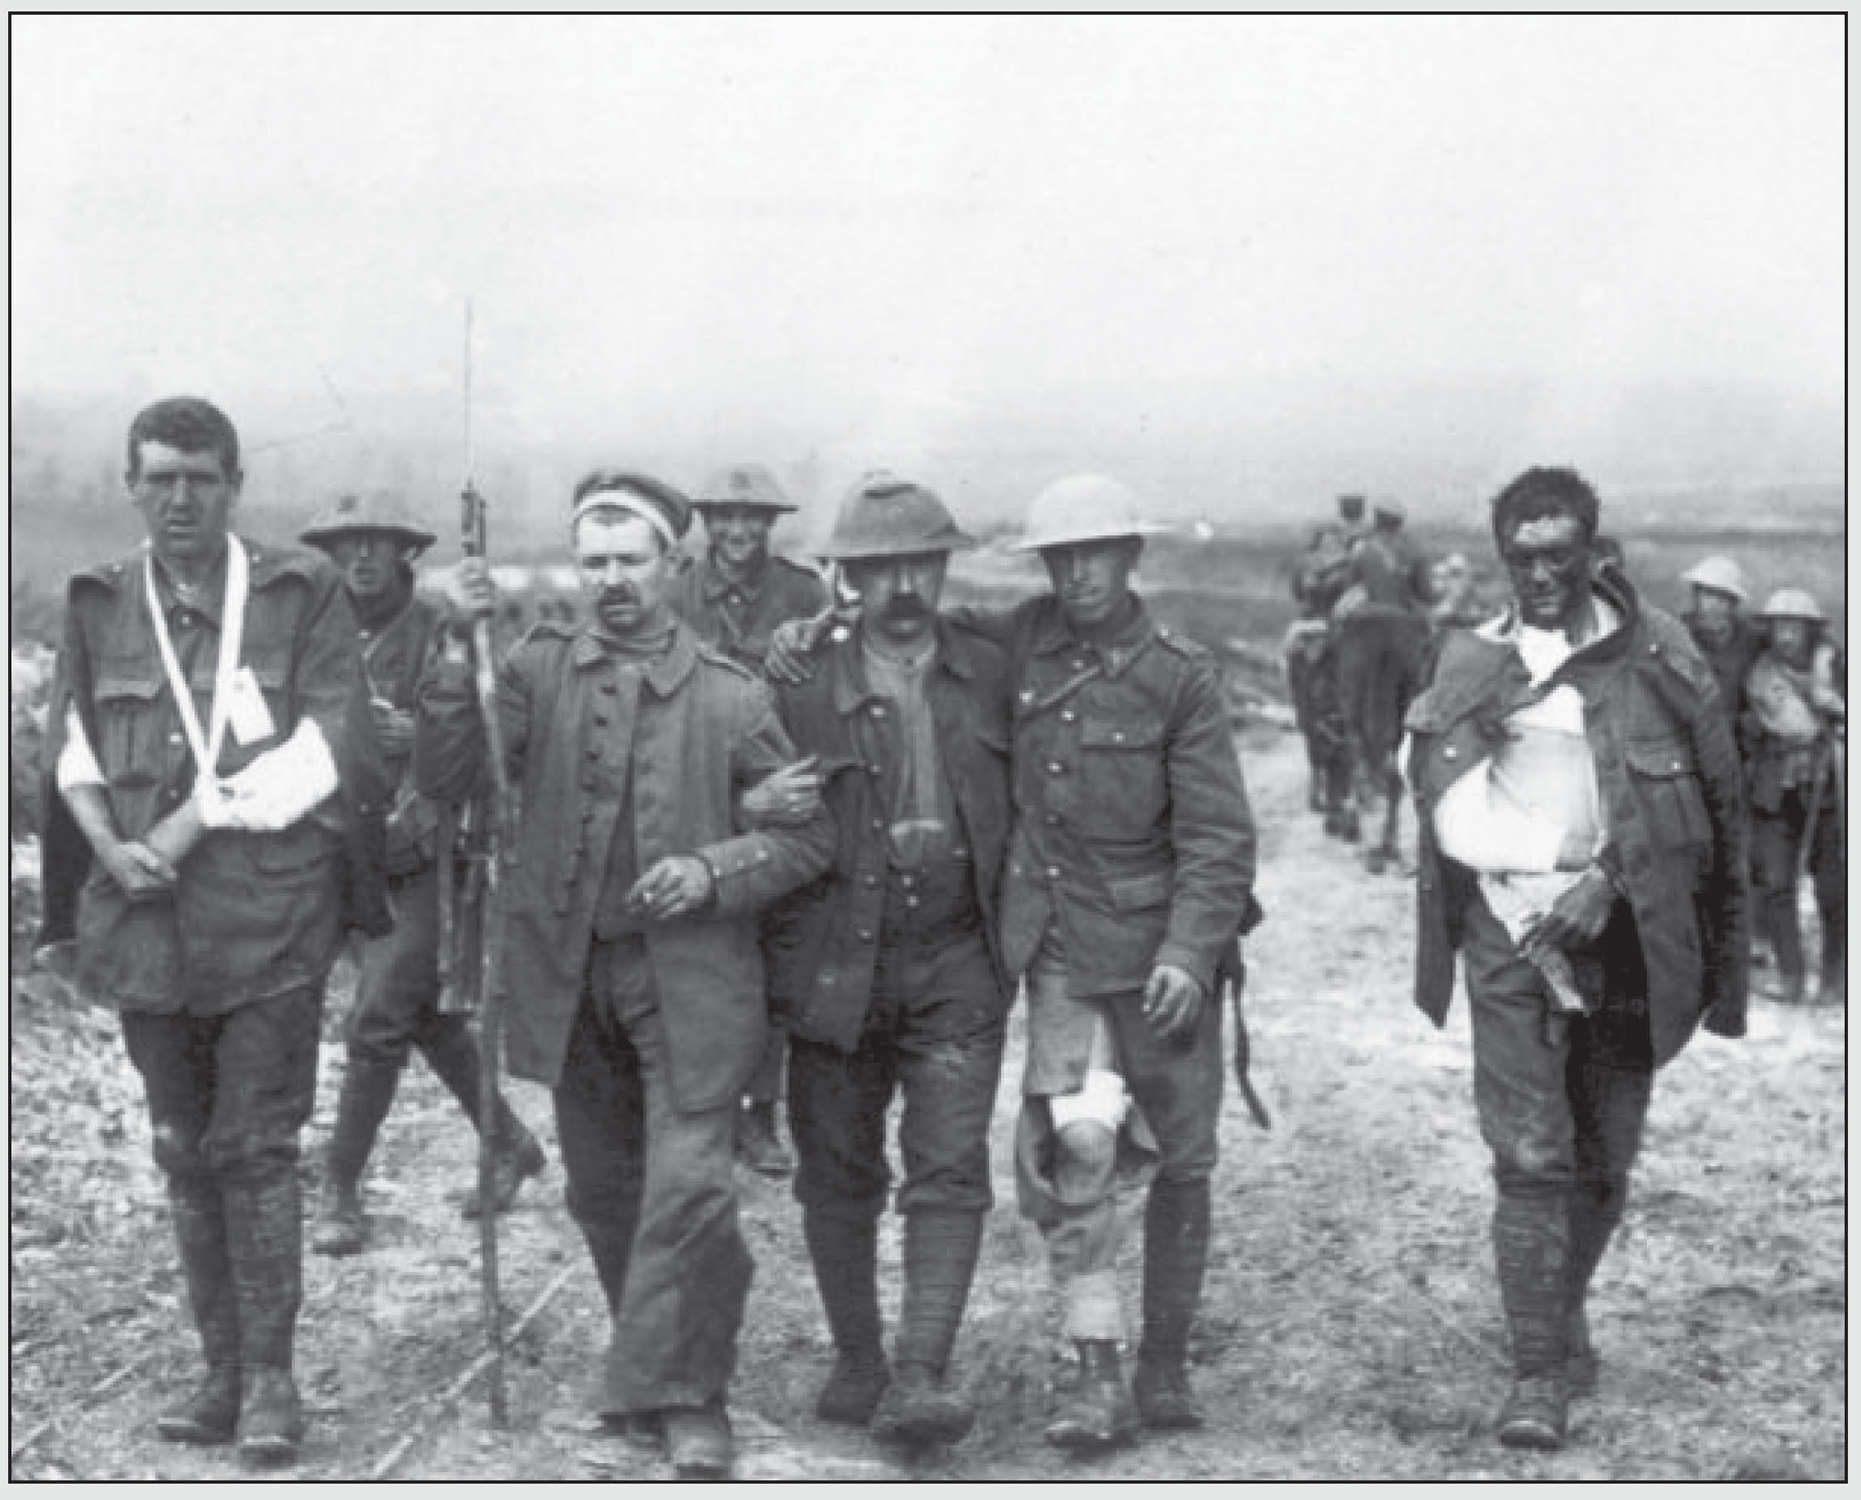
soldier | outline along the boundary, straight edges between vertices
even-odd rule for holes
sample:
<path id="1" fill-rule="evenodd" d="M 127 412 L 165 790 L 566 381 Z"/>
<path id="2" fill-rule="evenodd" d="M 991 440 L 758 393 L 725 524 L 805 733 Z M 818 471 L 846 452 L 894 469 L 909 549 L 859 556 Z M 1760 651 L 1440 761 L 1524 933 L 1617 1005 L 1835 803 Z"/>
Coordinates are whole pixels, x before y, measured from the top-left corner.
<path id="1" fill-rule="evenodd" d="M 753 1264 L 739 1229 L 732 1161 L 736 1101 L 765 1044 L 765 992 L 755 913 L 827 868 L 832 828 L 822 813 L 797 826 L 736 833 L 740 794 L 795 756 L 766 686 L 732 659 L 703 645 L 665 602 L 690 509 L 682 494 L 652 477 L 611 468 L 588 475 L 574 489 L 570 532 L 590 621 L 581 631 L 540 623 L 511 654 L 498 676 L 503 738 L 523 807 L 522 827 L 498 885 L 512 993 L 508 1027 L 511 1072 L 552 1088 L 568 1205 L 586 1240 L 613 1317 L 600 1413 L 615 1429 L 662 1439 L 681 1478 L 722 1477 L 732 1462 L 725 1394 Z M 445 804 L 467 796 L 483 768 L 486 741 L 471 689 L 469 647 L 452 627 L 422 690 L 413 753 L 415 787 Z M 458 617 L 494 613 L 497 594 L 482 559 L 465 559 L 447 590 Z"/>
<path id="2" fill-rule="evenodd" d="M 1373 504 L 1374 530 L 1353 548 L 1349 585 L 1332 612 L 1337 631 L 1338 680 L 1360 810 L 1371 821 L 1380 806 L 1384 813 L 1381 838 L 1365 850 L 1365 868 L 1376 874 L 1399 859 L 1397 823 L 1402 782 L 1396 758 L 1404 712 L 1415 692 L 1427 640 L 1428 563 L 1402 534 L 1405 512 L 1399 500 L 1379 499 Z"/>
<path id="3" fill-rule="evenodd" d="M 816 573 L 770 552 L 771 534 L 780 516 L 796 511 L 766 466 L 740 463 L 709 476 L 693 500 L 707 530 L 708 550 L 678 577 L 670 602 L 702 639 L 761 675 L 772 631 L 787 620 L 813 616 L 827 601 L 826 587 Z M 743 1164 L 764 1175 L 780 1177 L 793 1171 L 793 1162 L 776 1135 L 775 1106 L 781 1096 L 785 1045 L 780 1024 L 772 1024 L 765 1054 L 747 1085 L 737 1120 L 736 1151 Z"/>
<path id="4" fill-rule="evenodd" d="M 1328 617 L 1349 580 L 1351 539 L 1343 526 L 1328 525 L 1318 528 L 1294 572 L 1291 588 L 1302 615 L 1288 630 L 1282 648 L 1295 719 L 1305 743 L 1308 762 L 1308 808 L 1324 815 L 1325 832 L 1353 841 L 1359 836 L 1358 814 L 1351 804 L 1349 747 L 1338 692 L 1336 648 Z M 1362 497 L 1346 495 L 1339 502 L 1353 501 L 1360 515 Z"/>
<path id="5" fill-rule="evenodd" d="M 831 870 L 772 909 L 764 926 L 773 1007 L 791 1036 L 789 1117 L 801 1164 L 795 1186 L 815 1275 L 836 1348 L 836 1365 L 818 1401 L 818 1414 L 912 1444 L 956 1440 L 971 1426 L 975 1410 L 945 1380 L 991 1204 L 988 1134 L 1013 990 L 1001 957 L 996 907 L 1009 826 L 1007 663 L 1002 649 L 936 619 L 950 551 L 974 546 L 931 490 L 879 473 L 852 489 L 824 548 L 861 602 L 854 630 L 827 648 L 810 681 L 778 690 L 781 713 L 798 747 L 821 767 L 838 836 Z M 903 1307 L 889 1386 L 876 1281 L 877 1226 L 890 1178 L 884 1151 L 887 1109 L 902 1094 Z"/>
<path id="6" fill-rule="evenodd" d="M 1806 590 L 1785 587 L 1773 593 L 1758 616 L 1769 636 L 1747 675 L 1745 727 L 1756 880 L 1777 965 L 1777 977 L 1768 994 L 1789 1004 L 1804 999 L 1805 968 L 1796 896 L 1799 873 L 1806 862 L 1811 871 L 1822 925 L 1821 1000 L 1845 999 L 1846 904 L 1845 899 L 1844 755 L 1845 711 L 1834 645 L 1824 637 L 1827 617 Z"/>
<path id="7" fill-rule="evenodd" d="M 320 1253 L 338 1256 L 359 1253 L 366 1237 L 358 1187 L 374 1142 L 389 1110 L 410 1051 L 416 1047 L 476 1127 L 480 1119 L 480 1058 L 464 1014 L 441 1011 L 439 859 L 457 854 L 458 809 L 441 810 L 413 789 L 408 773 L 416 692 L 439 621 L 435 607 L 415 594 L 413 562 L 437 538 L 412 520 L 393 496 L 345 494 L 299 535 L 329 555 L 341 572 L 355 614 L 373 724 L 397 789 L 388 827 L 387 869 L 395 920 L 394 932 L 365 945 L 356 993 L 345 1023 L 346 1063 L 312 1245 Z M 498 1094 L 493 1100 L 499 1149 L 494 1168 L 495 1208 L 508 1211 L 524 1179 L 542 1172 L 546 1160 L 541 1146 Z M 465 1217 L 476 1218 L 481 1208 L 475 1183 L 462 1204 Z"/>
<path id="8" fill-rule="evenodd" d="M 1130 1439 L 1139 1420 L 1153 1428 L 1200 1427 L 1204 1417 L 1187 1382 L 1186 1347 L 1206 1268 L 1223 1067 L 1216 972 L 1233 947 L 1251 897 L 1255 845 L 1251 818 L 1212 656 L 1151 618 L 1129 584 L 1147 535 L 1163 529 L 1140 518 L 1135 496 L 1118 482 L 1085 474 L 1055 482 L 1034 499 L 1020 549 L 1039 551 L 1053 588 L 1001 621 L 1014 672 L 1014 829 L 1003 893 L 1002 941 L 1009 974 L 1027 979 L 1029 1041 L 1016 1158 L 1022 1208 L 1041 1228 L 1065 1303 L 1064 1332 L 1078 1346 L 1078 1377 L 1045 1434 L 1057 1447 L 1090 1452 Z M 1157 1168 L 1145 1207 L 1142 1334 L 1131 1402 L 1119 1368 L 1118 1341 L 1125 1335 L 1115 1270 L 1120 1227 L 1114 1192 L 1125 1147 L 1152 1144 Z"/>
<path id="9" fill-rule="evenodd" d="M 1585 1314 L 1586 1290 L 1622 1213 L 1656 1069 L 1674 1057 L 1700 1022 L 1722 1037 L 1745 1032 L 1745 829 L 1737 759 L 1712 676 L 1678 622 L 1643 602 L 1620 572 L 1592 568 L 1599 505 L 1593 489 L 1571 469 L 1531 469 L 1493 501 L 1493 531 L 1515 598 L 1504 618 L 1445 637 L 1431 681 L 1406 716 L 1414 742 L 1409 765 L 1421 832 L 1415 1001 L 1439 1025 L 1446 1019 L 1459 949 L 1473 1016 L 1475 1096 L 1483 1136 L 1493 1154 L 1497 1201 L 1491 1228 L 1516 1377 L 1498 1419 L 1498 1438 L 1509 1447 L 1561 1448 L 1569 1396 L 1594 1389 L 1597 1364 Z"/>
<path id="10" fill-rule="evenodd" d="M 1764 642 L 1739 613 L 1750 596 L 1741 570 L 1735 561 L 1722 555 L 1706 558 L 1680 576 L 1690 585 L 1691 609 L 1682 616 L 1695 645 L 1712 670 L 1720 688 L 1720 706 L 1735 725 L 1742 714 L 1746 678 Z"/>
<path id="11" fill-rule="evenodd" d="M 128 431 L 126 484 L 149 532 L 146 552 L 72 576 L 51 750 L 59 790 L 94 859 L 75 914 L 78 987 L 119 1009 L 126 1048 L 145 1085 L 155 1159 L 165 1177 L 182 1266 L 208 1372 L 194 1393 L 156 1417 L 164 1438 L 205 1445 L 237 1441 L 242 1456 L 262 1462 L 295 1457 L 303 1421 L 292 1372 L 294 1331 L 301 1300 L 301 1222 L 296 1167 L 301 1129 L 313 1110 L 323 987 L 341 941 L 344 833 L 339 767 L 351 765 L 362 701 L 354 619 L 336 571 L 317 553 L 253 543 L 230 530 L 242 483 L 237 432 L 215 406 L 177 397 L 140 411 Z"/>

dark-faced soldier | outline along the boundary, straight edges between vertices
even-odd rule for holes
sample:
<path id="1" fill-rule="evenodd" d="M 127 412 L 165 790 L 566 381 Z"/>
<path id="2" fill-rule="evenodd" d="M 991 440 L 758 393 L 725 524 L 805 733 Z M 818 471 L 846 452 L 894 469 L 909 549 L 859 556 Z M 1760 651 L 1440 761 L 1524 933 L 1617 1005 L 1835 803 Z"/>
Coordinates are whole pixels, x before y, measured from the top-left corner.
<path id="1" fill-rule="evenodd" d="M 1747 834 L 1737 755 L 1712 674 L 1678 621 L 1647 604 L 1618 570 L 1594 565 L 1599 500 L 1575 471 L 1539 468 L 1522 474 L 1495 497 L 1491 525 L 1514 599 L 1503 618 L 1443 637 L 1431 681 L 1406 716 L 1421 844 L 1416 1002 L 1439 1025 L 1446 1016 L 1459 951 L 1472 1011 L 1475 1099 L 1498 1190 L 1491 1232 L 1516 1377 L 1498 1418 L 1498 1439 L 1507 1446 L 1555 1449 L 1565 1442 L 1568 1397 L 1594 1389 L 1598 1364 L 1584 1309 L 1591 1280 L 1623 1212 L 1656 1070 L 1674 1057 L 1699 1025 L 1729 1038 L 1745 1031 Z"/>
<path id="2" fill-rule="evenodd" d="M 438 860 L 456 860 L 475 831 L 471 812 L 440 808 L 413 788 L 409 771 L 417 688 L 436 637 L 440 612 L 415 592 L 413 562 L 436 539 L 390 494 L 345 495 L 301 533 L 301 539 L 327 552 L 341 572 L 356 617 L 372 722 L 396 789 L 388 824 L 386 867 L 395 930 L 363 948 L 355 997 L 344 1024 L 346 1062 L 312 1247 L 331 1256 L 361 1251 L 366 1233 L 359 1192 L 361 1177 L 411 1051 L 417 1049 L 475 1126 L 480 1122 L 480 1056 L 464 1013 L 441 1009 L 441 884 Z M 493 1098 L 499 1149 L 493 1165 L 495 1208 L 507 1211 L 524 1179 L 543 1171 L 544 1150 L 498 1093 Z M 481 1207 L 475 1182 L 462 1204 L 465 1217 L 476 1217 Z"/>

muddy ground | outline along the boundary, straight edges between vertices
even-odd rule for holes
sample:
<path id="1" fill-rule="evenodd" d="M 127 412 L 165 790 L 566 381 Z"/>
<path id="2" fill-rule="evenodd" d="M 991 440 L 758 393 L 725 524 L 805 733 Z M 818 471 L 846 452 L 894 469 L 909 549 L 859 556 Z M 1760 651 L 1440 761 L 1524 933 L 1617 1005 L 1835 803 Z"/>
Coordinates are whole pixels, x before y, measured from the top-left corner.
<path id="1" fill-rule="evenodd" d="M 1060 1458 L 1040 1438 L 1059 1351 L 1038 1236 L 1015 1215 L 1007 1162 L 1020 1043 L 1016 1037 L 996 1120 L 997 1203 L 957 1361 L 983 1412 L 971 1437 L 944 1453 L 912 1459 L 811 1416 L 831 1356 L 787 1186 L 743 1175 L 745 1228 L 758 1263 L 733 1396 L 742 1479 L 1693 1479 L 1845 1476 L 1845 1014 L 1839 1009 L 1784 1009 L 1758 999 L 1743 1043 L 1702 1036 L 1660 1077 L 1628 1220 L 1593 1292 L 1603 1376 L 1597 1397 L 1576 1404 L 1569 1449 L 1549 1456 L 1503 1452 L 1489 1433 L 1503 1385 L 1503 1336 L 1486 1235 L 1491 1193 L 1473 1116 L 1465 1006 L 1437 1033 L 1408 1003 L 1413 887 L 1402 875 L 1370 876 L 1303 811 L 1303 761 L 1293 737 L 1262 729 L 1245 737 L 1244 754 L 1264 837 L 1260 892 L 1270 918 L 1250 945 L 1255 1074 L 1276 1121 L 1270 1135 L 1253 1128 L 1230 1090 L 1216 1193 L 1216 1245 L 1192 1359 L 1212 1425 L 1085 1464 Z M 519 1111 L 552 1142 L 552 1169 L 504 1223 L 505 1299 L 515 1314 L 566 1268 L 567 1282 L 511 1350 L 509 1430 L 488 1432 L 481 1386 L 446 1414 L 434 1400 L 479 1351 L 475 1231 L 457 1216 L 473 1158 L 451 1100 L 416 1066 L 378 1149 L 367 1188 L 375 1248 L 352 1261 L 310 1256 L 297 1360 L 310 1434 L 291 1478 L 363 1479 L 412 1433 L 394 1477 L 441 1479 L 667 1478 L 662 1461 L 588 1431 L 587 1396 L 606 1333 L 598 1289 L 563 1207 L 546 1094 L 514 1086 Z M 76 1007 L 42 976 L 15 990 L 12 1006 L 11 1470 L 16 1478 L 219 1479 L 245 1475 L 230 1451 L 177 1449 L 153 1436 L 152 1415 L 193 1379 L 195 1353 L 136 1084 L 108 1015 Z M 329 1128 L 341 1055 L 330 1047 L 306 1154 L 307 1190 Z M 887 1221 L 888 1315 L 896 1311 L 897 1227 Z"/>

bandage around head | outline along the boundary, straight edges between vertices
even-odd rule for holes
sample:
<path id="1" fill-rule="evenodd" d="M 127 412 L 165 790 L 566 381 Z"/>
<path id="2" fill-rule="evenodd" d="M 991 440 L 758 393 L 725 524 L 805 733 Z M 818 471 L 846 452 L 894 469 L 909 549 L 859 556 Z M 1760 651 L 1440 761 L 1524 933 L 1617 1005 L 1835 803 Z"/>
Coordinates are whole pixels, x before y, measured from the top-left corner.
<path id="1" fill-rule="evenodd" d="M 586 515 L 601 510 L 620 510 L 636 516 L 648 522 L 663 541 L 667 551 L 676 550 L 678 539 L 671 525 L 658 507 L 635 496 L 624 490 L 618 488 L 595 491 L 576 504 L 571 517 L 571 534 Z"/>
<path id="2" fill-rule="evenodd" d="M 1060 1131 L 1075 1123 L 1086 1122 L 1098 1123 L 1114 1133 L 1122 1126 L 1130 1111 L 1130 1100 L 1123 1078 L 1117 1072 L 1100 1068 L 1089 1068 L 1079 1090 L 1071 1093 L 1049 1096 L 1047 1101 L 1054 1130 Z"/>

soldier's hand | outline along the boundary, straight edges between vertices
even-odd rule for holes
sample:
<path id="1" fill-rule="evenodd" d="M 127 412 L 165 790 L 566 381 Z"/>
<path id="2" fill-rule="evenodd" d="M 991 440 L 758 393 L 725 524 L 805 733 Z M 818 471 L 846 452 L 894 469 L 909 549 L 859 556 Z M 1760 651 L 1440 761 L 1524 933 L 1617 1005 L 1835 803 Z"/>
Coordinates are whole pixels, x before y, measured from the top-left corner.
<path id="1" fill-rule="evenodd" d="M 1615 891 L 1603 870 L 1593 867 L 1555 901 L 1551 909 L 1526 931 L 1519 947 L 1525 957 L 1530 958 L 1534 950 L 1544 946 L 1561 950 L 1592 943 L 1601 935 L 1614 905 Z"/>
<path id="2" fill-rule="evenodd" d="M 167 895 L 178 880 L 175 869 L 163 856 L 139 841 L 116 841 L 97 849 L 97 856 L 111 877 L 132 901 L 154 900 Z"/>
<path id="3" fill-rule="evenodd" d="M 760 783 L 743 794 L 742 804 L 745 814 L 758 826 L 788 826 L 805 824 L 817 816 L 821 808 L 822 779 L 818 770 L 818 757 L 811 755 L 772 773 Z"/>
<path id="4" fill-rule="evenodd" d="M 628 908 L 644 920 L 660 922 L 675 920 L 700 910 L 710 901 L 714 891 L 714 882 L 710 866 L 698 856 L 665 856 L 637 879 L 627 895 Z"/>
<path id="5" fill-rule="evenodd" d="M 827 635 L 835 619 L 834 611 L 830 608 L 813 617 L 784 622 L 773 631 L 763 670 L 767 678 L 778 685 L 796 686 L 811 680 L 817 667 L 812 655 Z"/>
<path id="6" fill-rule="evenodd" d="M 1207 998 L 1203 985 L 1186 971 L 1171 965 L 1158 965 L 1151 973 L 1144 989 L 1143 1015 L 1155 1033 L 1164 1038 L 1186 1036 L 1192 1032 Z"/>
<path id="7" fill-rule="evenodd" d="M 479 618 L 488 618 L 496 612 L 497 592 L 487 560 L 481 557 L 467 557 L 462 559 L 444 587 L 443 593 L 455 619 L 469 626 Z"/>
<path id="8" fill-rule="evenodd" d="M 399 758 L 410 754 L 414 730 L 414 719 L 411 714 L 397 711 L 391 703 L 381 699 L 370 699 L 371 717 L 380 747 L 388 756 Z"/>

